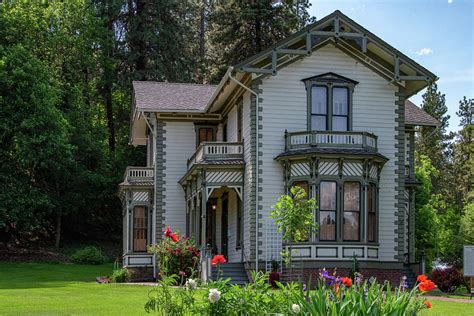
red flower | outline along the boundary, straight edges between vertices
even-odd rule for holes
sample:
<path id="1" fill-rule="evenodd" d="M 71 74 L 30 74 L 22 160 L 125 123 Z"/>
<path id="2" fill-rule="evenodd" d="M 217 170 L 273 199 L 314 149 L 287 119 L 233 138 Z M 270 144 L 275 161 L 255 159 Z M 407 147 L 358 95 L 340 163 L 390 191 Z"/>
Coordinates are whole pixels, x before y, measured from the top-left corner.
<path id="1" fill-rule="evenodd" d="M 173 242 L 177 242 L 179 241 L 179 237 L 174 233 L 169 233 L 169 237 L 171 238 Z"/>
<path id="2" fill-rule="evenodd" d="M 171 231 L 170 226 L 168 226 L 164 233 L 165 238 L 166 237 L 169 237 L 172 232 Z"/>
<path id="3" fill-rule="evenodd" d="M 426 306 L 429 310 L 431 307 L 431 303 L 428 301 L 426 301 L 422 304 L 426 305 Z"/>
<path id="4" fill-rule="evenodd" d="M 417 282 L 421 282 L 420 283 L 425 281 L 427 280 L 427 276 L 425 275 L 419 275 L 417 278 Z"/>
<path id="5" fill-rule="evenodd" d="M 211 261 L 212 265 L 221 264 L 226 263 L 226 260 L 224 256 L 222 255 L 215 255 L 212 259 Z"/>
<path id="6" fill-rule="evenodd" d="M 420 283 L 419 287 L 420 291 L 424 292 L 428 292 L 434 289 L 435 287 L 435 283 L 430 280 L 426 279 L 426 280 Z"/>
<path id="7" fill-rule="evenodd" d="M 341 281 L 346 287 L 350 287 L 352 284 L 352 279 L 348 277 L 343 277 L 342 276 Z"/>

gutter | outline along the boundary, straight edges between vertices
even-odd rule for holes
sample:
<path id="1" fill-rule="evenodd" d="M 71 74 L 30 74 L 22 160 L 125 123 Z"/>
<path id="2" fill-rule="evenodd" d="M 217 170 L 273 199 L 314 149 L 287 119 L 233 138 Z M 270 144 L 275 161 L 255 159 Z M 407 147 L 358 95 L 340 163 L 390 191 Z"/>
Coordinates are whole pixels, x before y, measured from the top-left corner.
<path id="1" fill-rule="evenodd" d="M 238 80 L 232 76 L 231 72 L 235 69 L 231 66 L 226 73 L 221 82 L 216 90 L 220 89 L 221 84 L 227 80 L 226 77 L 233 81 L 238 85 L 252 94 L 256 97 L 256 111 L 255 116 L 256 120 L 255 125 L 256 123 L 256 160 L 255 181 L 256 185 L 255 186 L 255 194 L 256 198 L 255 205 L 255 214 L 256 212 L 255 227 L 256 235 L 255 239 L 256 245 L 255 244 L 256 249 L 255 258 L 255 270 L 258 271 L 258 260 L 259 262 L 258 253 L 258 236 L 259 232 L 258 217 L 259 189 L 258 191 L 259 179 L 258 152 L 258 145 L 259 141 L 258 136 L 258 130 L 259 126 L 258 121 L 259 96 L 260 95 L 251 89 L 243 84 Z M 214 100 L 212 97 L 210 101 Z"/>

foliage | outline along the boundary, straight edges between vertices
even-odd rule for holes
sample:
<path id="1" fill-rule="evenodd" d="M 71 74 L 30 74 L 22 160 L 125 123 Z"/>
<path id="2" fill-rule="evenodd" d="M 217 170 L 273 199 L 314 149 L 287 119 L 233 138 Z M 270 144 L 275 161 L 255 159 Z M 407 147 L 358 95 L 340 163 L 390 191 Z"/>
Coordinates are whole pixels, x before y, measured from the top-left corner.
<path id="1" fill-rule="evenodd" d="M 359 270 L 359 262 L 356 255 L 354 253 L 352 260 L 351 270 L 349 276 L 353 279 L 358 275 L 360 271 Z"/>
<path id="2" fill-rule="evenodd" d="M 78 250 L 73 254 L 71 256 L 72 261 L 79 264 L 91 264 L 96 265 L 101 264 L 107 261 L 107 259 L 99 248 L 92 246 L 88 246 L 86 247 Z"/>
<path id="3" fill-rule="evenodd" d="M 122 268 L 114 270 L 110 278 L 112 283 L 122 283 L 129 282 L 131 278 L 131 272 L 126 268 Z"/>
<path id="4" fill-rule="evenodd" d="M 464 213 L 460 221 L 461 222 L 460 229 L 460 234 L 462 238 L 463 242 L 463 244 L 470 245 L 474 244 L 474 224 L 473 226 L 474 220 L 474 202 L 467 203 L 464 209 Z"/>
<path id="5" fill-rule="evenodd" d="M 190 295 L 194 289 L 190 290 L 185 286 L 179 288 L 171 295 L 170 285 L 175 283 L 177 276 L 166 278 L 153 290 L 145 307 L 146 311 L 153 311 L 164 314 L 189 315 L 193 314 L 208 315 L 264 315 L 274 313 L 286 314 L 321 315 L 414 315 L 424 309 L 429 308 L 430 303 L 423 299 L 421 288 L 430 289 L 432 282 L 424 277 L 414 289 L 409 291 L 402 287 L 392 289 L 388 283 L 380 285 L 374 282 L 363 281 L 360 275 L 354 280 L 336 276 L 330 276 L 323 270 L 313 290 L 310 283 L 306 289 L 295 283 L 284 285 L 278 282 L 279 291 L 272 290 L 268 282 L 268 276 L 260 272 L 252 274 L 252 282 L 242 287 L 235 285 L 229 285 L 229 279 L 225 280 L 212 281 L 207 285 L 203 285 L 203 295 L 202 300 L 197 301 Z"/>
<path id="6" fill-rule="evenodd" d="M 291 195 L 282 195 L 272 207 L 272 217 L 275 221 L 278 232 L 281 232 L 283 240 L 287 242 L 299 242 L 310 237 L 311 232 L 317 229 L 317 225 L 313 219 L 313 212 L 317 207 L 315 198 L 308 199 L 307 195 L 304 189 L 298 186 L 293 186 L 290 190 Z"/>
<path id="7" fill-rule="evenodd" d="M 430 276 L 436 284 L 438 288 L 442 291 L 446 293 L 454 293 L 460 286 L 464 285 L 464 278 L 462 274 L 458 269 L 454 267 L 443 269 L 438 268 L 433 270 Z"/>
<path id="8" fill-rule="evenodd" d="M 427 258 L 427 263 L 429 269 L 432 264 L 431 263 L 438 253 L 439 237 L 440 226 L 436 207 L 440 204 L 440 196 L 432 193 L 432 184 L 431 179 L 438 174 L 438 171 L 433 167 L 429 158 L 425 156 L 420 156 L 419 159 L 422 165 L 416 166 L 415 173 L 418 180 L 421 181 L 421 185 L 417 188 L 415 200 L 415 220 L 416 224 L 415 228 L 416 244 L 416 252 L 418 260 L 423 252 L 424 252 Z"/>
<path id="9" fill-rule="evenodd" d="M 148 300 L 145 305 L 145 310 L 147 313 L 154 312 L 161 315 L 192 315 L 197 309 L 195 305 L 195 299 L 194 294 L 197 287 L 191 286 L 172 288 L 170 287 L 177 283 L 179 278 L 177 275 L 171 275 L 162 278 L 158 285 L 151 290 L 148 295 Z"/>
<path id="10" fill-rule="evenodd" d="M 178 275 L 182 278 L 180 280 L 182 283 L 185 278 L 190 278 L 194 277 L 196 271 L 199 263 L 199 258 L 200 252 L 193 240 L 182 236 L 181 234 L 171 232 L 170 227 L 168 227 L 162 239 L 155 245 L 149 246 L 148 252 L 156 254 L 157 262 L 161 277 L 166 277 L 174 275 Z"/>

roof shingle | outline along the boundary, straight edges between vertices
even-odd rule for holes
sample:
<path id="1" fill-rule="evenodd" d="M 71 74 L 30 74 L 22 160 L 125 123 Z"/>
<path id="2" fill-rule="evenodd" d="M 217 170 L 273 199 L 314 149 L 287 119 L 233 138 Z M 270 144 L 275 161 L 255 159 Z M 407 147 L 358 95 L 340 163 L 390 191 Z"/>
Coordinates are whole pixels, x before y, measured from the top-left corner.
<path id="1" fill-rule="evenodd" d="M 406 99 L 405 104 L 405 123 L 410 125 L 429 126 L 436 126 L 440 123 L 433 117 L 410 101 Z"/>
<path id="2" fill-rule="evenodd" d="M 216 85 L 180 83 L 174 83 L 147 81 L 133 81 L 134 96 L 137 108 L 150 111 L 191 111 L 195 110 L 199 111 L 204 109 L 216 88 Z"/>

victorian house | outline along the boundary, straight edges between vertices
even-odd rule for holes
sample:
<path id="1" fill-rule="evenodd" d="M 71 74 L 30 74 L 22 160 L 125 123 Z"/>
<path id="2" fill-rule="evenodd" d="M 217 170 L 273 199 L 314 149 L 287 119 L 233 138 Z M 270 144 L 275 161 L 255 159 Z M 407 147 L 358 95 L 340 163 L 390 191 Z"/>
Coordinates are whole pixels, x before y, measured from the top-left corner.
<path id="1" fill-rule="evenodd" d="M 312 272 L 324 267 L 344 269 L 350 267 L 353 256 L 357 256 L 363 273 L 389 279 L 399 279 L 404 268 L 415 264 L 415 241 L 414 192 L 417 182 L 414 176 L 414 136 L 417 126 L 435 126 L 439 123 L 407 99 L 438 79 L 435 75 L 339 11 L 335 11 L 262 52 L 229 68 L 218 85 L 210 85 L 141 81 L 133 83 L 133 100 L 131 118 L 130 145 L 147 147 L 147 166 L 127 168 L 119 190 L 123 205 L 123 263 L 126 267 L 147 269 L 151 277 L 155 258 L 146 252 L 147 245 L 158 242 L 167 226 L 193 238 L 202 249 L 225 255 L 229 262 L 249 269 L 270 270 L 270 262 L 281 260 L 280 253 L 283 248 L 291 248 L 302 263 L 302 269 Z M 310 196 L 316 198 L 318 207 L 314 212 L 314 220 L 320 228 L 302 242 L 287 244 L 283 242 L 270 215 L 272 204 L 294 184 L 303 187 Z"/>

